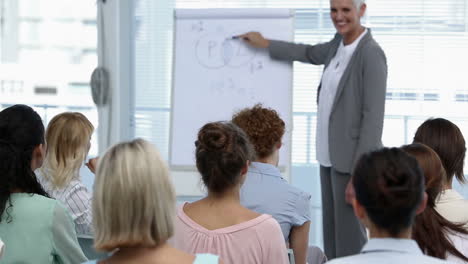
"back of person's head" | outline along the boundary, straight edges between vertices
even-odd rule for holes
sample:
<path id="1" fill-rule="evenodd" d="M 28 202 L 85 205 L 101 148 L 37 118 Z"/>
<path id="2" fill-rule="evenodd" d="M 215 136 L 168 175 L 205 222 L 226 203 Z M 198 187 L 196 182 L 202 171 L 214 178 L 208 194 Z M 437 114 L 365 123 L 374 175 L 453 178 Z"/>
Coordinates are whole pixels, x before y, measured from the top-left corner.
<path id="1" fill-rule="evenodd" d="M 419 143 L 412 143 L 414 144 L 406 145 L 402 146 L 401 149 L 412 156 L 417 160 L 419 165 L 422 169 L 425 180 L 425 190 L 427 194 L 427 207 L 435 207 L 435 202 L 437 197 L 441 191 L 443 186 L 443 181 L 445 177 L 445 171 L 439 158 L 435 151 L 423 144 Z"/>
<path id="2" fill-rule="evenodd" d="M 435 151 L 425 145 L 418 143 L 402 146 L 402 150 L 416 158 L 423 171 L 425 179 L 425 190 L 428 196 L 426 209 L 416 217 L 412 232 L 414 238 L 417 242 L 422 250 L 428 255 L 439 258 L 446 259 L 448 253 L 468 261 L 468 259 L 462 253 L 458 251 L 452 243 L 446 236 L 446 232 L 455 232 L 464 234 L 468 234 L 468 232 L 463 228 L 463 224 L 458 224 L 452 223 L 441 216 L 435 209 L 436 200 L 442 189 L 443 183 L 445 176 L 445 171 L 439 158 Z"/>
<path id="3" fill-rule="evenodd" d="M 121 143 L 111 147 L 99 161 L 94 185 L 93 206 L 93 221 L 95 232 L 95 240 L 94 245 L 97 250 L 111 251 L 117 248 L 134 246 L 151 247 L 162 245 L 172 236 L 174 231 L 175 199 L 175 193 L 169 177 L 168 167 L 154 146 L 142 139 L 137 139 L 130 142 Z"/>
<path id="4" fill-rule="evenodd" d="M 438 155 L 446 172 L 447 182 L 451 182 L 454 175 L 463 184 L 466 180 L 463 171 L 466 149 L 464 137 L 459 128 L 453 123 L 448 120 L 441 118 L 427 119 L 423 124 L 420 125 L 415 134 L 413 142 L 425 144 L 434 150 Z"/>
<path id="5" fill-rule="evenodd" d="M 367 214 L 372 223 L 378 228 L 387 232 L 392 236 L 396 237 L 402 232 L 411 227 L 417 210 L 420 206 L 424 196 L 424 181 L 423 174 L 416 160 L 398 148 L 383 148 L 376 151 L 364 154 L 357 163 L 353 173 L 352 182 L 355 189 L 356 199 L 359 204 L 364 207 Z"/>
<path id="6" fill-rule="evenodd" d="M 246 167 L 255 154 L 252 146 L 244 132 L 237 126 L 229 122 L 214 122 L 206 124 L 199 130 L 198 137 L 195 143 L 196 147 L 196 166 L 202 177 L 202 179 L 209 192 L 219 194 L 223 193 L 241 183 L 242 177 L 242 172 Z"/>
<path id="7" fill-rule="evenodd" d="M 244 109 L 235 114 L 232 119 L 232 122 L 243 130 L 247 135 L 250 141 L 253 145 L 258 159 L 262 159 L 271 155 L 275 150 L 275 146 L 280 143 L 285 131 L 285 124 L 276 111 L 269 108 L 265 108 L 260 104 L 258 104 L 253 107 Z"/>
<path id="8" fill-rule="evenodd" d="M 43 173 L 44 177 L 50 181 L 55 188 L 61 188 L 67 185 L 74 179 L 78 177 L 78 171 L 86 158 L 90 147 L 90 141 L 94 128 L 90 121 L 82 113 L 72 112 L 65 112 L 54 117 L 49 123 L 46 131 L 47 153 L 44 167 L 47 167 L 47 173 Z"/>
<path id="9" fill-rule="evenodd" d="M 12 221 L 11 217 L 8 213 L 8 207 L 11 207 L 10 196 L 13 191 L 42 195 L 48 197 L 48 195 L 44 190 L 37 180 L 33 170 L 33 160 L 38 164 L 34 164 L 38 168 L 42 164 L 43 156 L 42 150 L 44 143 L 44 127 L 40 116 L 31 108 L 25 105 L 15 105 L 0 111 L 0 221 L 4 221 L 6 211 L 6 221 Z"/>

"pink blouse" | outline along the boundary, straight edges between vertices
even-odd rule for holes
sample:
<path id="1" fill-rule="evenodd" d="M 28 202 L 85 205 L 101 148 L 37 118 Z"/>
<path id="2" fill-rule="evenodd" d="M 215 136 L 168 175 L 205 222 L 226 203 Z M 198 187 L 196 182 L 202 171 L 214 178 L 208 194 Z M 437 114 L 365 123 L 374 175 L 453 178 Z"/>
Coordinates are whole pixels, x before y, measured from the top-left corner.
<path id="1" fill-rule="evenodd" d="M 217 255 L 227 264 L 289 264 L 285 242 L 279 224 L 269 215 L 263 214 L 258 217 L 240 224 L 214 230 L 209 230 L 200 225 L 195 222 L 184 213 L 182 204 L 178 209 L 176 220 L 175 234 L 171 241 L 174 247 L 191 254 L 204 253 L 209 253 Z"/>

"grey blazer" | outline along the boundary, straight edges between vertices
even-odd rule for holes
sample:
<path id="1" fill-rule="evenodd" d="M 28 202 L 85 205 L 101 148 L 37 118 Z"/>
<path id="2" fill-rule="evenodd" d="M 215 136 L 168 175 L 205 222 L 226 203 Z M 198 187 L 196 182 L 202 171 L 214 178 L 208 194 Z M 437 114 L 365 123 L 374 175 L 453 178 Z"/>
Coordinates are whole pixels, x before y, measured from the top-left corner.
<path id="1" fill-rule="evenodd" d="M 382 147 L 381 139 L 383 127 L 385 104 L 387 73 L 386 57 L 382 49 L 372 37 L 370 28 L 367 33 L 360 41 L 339 83 L 330 116 L 329 127 L 329 146 L 330 158 L 332 165 L 337 171 L 350 174 L 358 158 L 364 153 Z M 314 45 L 298 44 L 280 41 L 270 41 L 269 52 L 273 59 L 289 61 L 299 61 L 327 67 L 336 53 L 342 38 L 338 33 L 330 42 Z M 317 89 L 320 94 L 321 83 Z"/>

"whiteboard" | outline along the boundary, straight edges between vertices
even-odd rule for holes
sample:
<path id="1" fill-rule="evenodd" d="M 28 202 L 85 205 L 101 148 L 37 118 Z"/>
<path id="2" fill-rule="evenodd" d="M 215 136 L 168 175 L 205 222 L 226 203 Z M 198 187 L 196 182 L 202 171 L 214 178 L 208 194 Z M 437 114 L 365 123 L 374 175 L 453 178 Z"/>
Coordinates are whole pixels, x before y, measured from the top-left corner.
<path id="1" fill-rule="evenodd" d="M 192 168 L 195 164 L 195 142 L 198 131 L 205 123 L 216 121 L 229 120 L 236 111 L 260 103 L 277 111 L 286 124 L 286 132 L 280 152 L 280 166 L 289 166 L 291 154 L 290 150 L 292 115 L 292 63 L 270 60 L 267 50 L 252 48 L 239 39 L 232 39 L 232 37 L 249 31 L 260 31 L 266 38 L 289 41 L 293 41 L 294 12 L 288 9 L 177 9 L 175 13 L 171 122 L 169 163 L 173 169 L 182 168 Z"/>

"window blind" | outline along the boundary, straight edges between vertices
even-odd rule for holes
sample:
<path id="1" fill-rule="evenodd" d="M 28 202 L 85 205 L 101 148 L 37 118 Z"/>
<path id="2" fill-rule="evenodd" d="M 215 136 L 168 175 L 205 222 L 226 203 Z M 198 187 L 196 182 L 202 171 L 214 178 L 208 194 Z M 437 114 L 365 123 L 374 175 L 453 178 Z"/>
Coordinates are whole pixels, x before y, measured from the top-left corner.
<path id="1" fill-rule="evenodd" d="M 372 34 L 386 52 L 389 72 L 384 133 L 383 139 L 385 145 L 399 145 L 410 142 L 416 128 L 422 121 L 431 116 L 439 116 L 451 119 L 464 130 L 468 131 L 467 122 L 462 109 L 468 107 L 468 82 L 465 64 L 468 60 L 468 0 L 367 0 L 367 12 L 361 23 L 372 29 Z M 154 142 L 167 158 L 170 119 L 169 114 L 170 108 L 173 8 L 296 8 L 296 20 L 295 41 L 312 44 L 330 40 L 336 31 L 329 17 L 329 0 L 312 1 L 308 0 L 232 0 L 228 1 L 196 0 L 138 0 L 136 4 L 134 24 L 136 29 L 134 58 L 135 72 L 135 101 L 136 136 L 142 136 Z M 316 164 L 315 154 L 316 95 L 323 68 L 295 62 L 294 67 L 293 110 L 294 126 L 292 145 L 292 160 L 294 164 Z"/>
<path id="2" fill-rule="evenodd" d="M 84 0 L 80 1 L 68 0 L 59 1 L 51 0 L 0 0 L 0 110 L 18 103 L 31 105 L 41 116 L 45 125 L 57 114 L 66 111 L 72 111 L 83 112 L 98 130 L 98 114 L 91 97 L 91 91 L 89 85 L 90 74 L 97 65 L 97 51 L 96 0 Z M 97 137 L 93 133 L 90 155 L 97 155 Z"/>
<path id="3" fill-rule="evenodd" d="M 468 105 L 468 82 L 465 64 L 468 60 L 468 0 L 367 0 L 367 12 L 361 23 L 372 29 L 372 33 L 386 53 L 389 72 L 383 142 L 386 146 L 398 146 L 411 142 L 416 128 L 426 119 L 431 116 L 438 116 L 448 118 L 459 126 L 464 134 L 468 137 L 468 117 L 464 116 Z M 295 30 L 295 41 L 310 44 L 329 41 L 336 32 L 329 18 L 329 0 L 229 0 L 137 0 L 134 23 L 136 31 L 134 56 L 136 136 L 147 138 L 156 144 L 167 159 L 169 148 L 170 107 L 173 12 L 173 8 L 292 8 L 296 9 Z M 318 166 L 315 153 L 316 107 L 316 95 L 323 67 L 300 63 L 294 63 L 293 104 L 293 122 L 292 141 L 284 144 L 291 144 L 293 168 L 292 184 L 314 195 L 311 208 L 312 220 L 309 243 L 320 246 L 323 242 L 322 237 L 320 198 L 320 186 L 318 182 Z"/>

